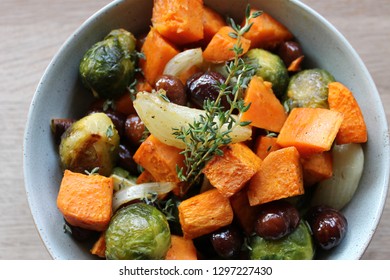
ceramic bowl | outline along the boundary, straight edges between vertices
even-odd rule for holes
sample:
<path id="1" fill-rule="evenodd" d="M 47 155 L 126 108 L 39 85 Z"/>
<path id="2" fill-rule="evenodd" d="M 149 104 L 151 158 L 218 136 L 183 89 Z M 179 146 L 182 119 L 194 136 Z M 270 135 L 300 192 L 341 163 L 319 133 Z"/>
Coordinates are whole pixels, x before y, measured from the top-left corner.
<path id="1" fill-rule="evenodd" d="M 85 51 L 94 43 L 100 40 L 112 29 L 122 27 L 136 34 L 146 33 L 150 24 L 153 0 L 122 0 L 112 2 L 92 16 L 69 38 L 55 56 L 42 77 L 31 104 L 24 138 L 24 164 L 25 186 L 30 207 L 36 226 L 43 241 L 53 259 L 94 259 L 89 252 L 90 244 L 81 244 L 75 241 L 67 234 L 63 233 L 63 218 L 55 205 L 62 172 L 59 166 L 58 149 L 54 142 L 50 129 L 51 118 L 68 117 L 77 118 L 81 116 L 91 101 L 91 95 L 82 87 L 78 75 L 79 62 Z M 367 247 L 376 229 L 383 209 L 388 187 L 389 171 L 389 139 L 386 119 L 380 98 L 373 80 L 359 56 L 343 36 L 332 25 L 316 12 L 299 1 L 293 0 L 254 0 L 250 2 L 252 7 L 256 7 L 269 13 L 288 27 L 303 47 L 306 57 L 306 67 L 320 67 L 328 70 L 341 82 L 347 85 L 354 93 L 361 107 L 368 127 L 368 142 L 363 146 L 365 155 L 364 173 L 361 179 L 359 187 L 353 199 L 343 210 L 349 222 L 349 231 L 347 237 L 338 248 L 317 256 L 322 259 L 359 259 Z M 219 12 L 235 17 L 243 15 L 247 1 L 225 0 L 204 1 Z"/>

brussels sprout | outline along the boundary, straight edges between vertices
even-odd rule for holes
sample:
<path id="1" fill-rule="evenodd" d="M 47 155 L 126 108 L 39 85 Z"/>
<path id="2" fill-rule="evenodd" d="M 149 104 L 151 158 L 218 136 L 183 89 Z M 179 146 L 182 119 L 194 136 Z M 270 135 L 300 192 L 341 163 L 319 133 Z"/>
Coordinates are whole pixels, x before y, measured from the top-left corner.
<path id="1" fill-rule="evenodd" d="M 105 253 L 107 259 L 115 259 L 120 260 L 129 259 L 133 260 L 148 259 L 163 259 L 170 246 L 171 236 L 168 223 L 166 217 L 155 207 L 142 203 L 136 203 L 124 207 L 118 210 L 112 218 L 108 228 L 105 233 L 106 249 Z"/>
<path id="2" fill-rule="evenodd" d="M 266 240 L 256 235 L 251 237 L 249 245 L 252 249 L 249 254 L 250 254 L 250 259 L 255 260 L 305 260 L 312 259 L 314 255 L 314 248 L 311 233 L 306 221 L 302 220 L 296 230 L 287 236 L 277 240 Z"/>
<path id="3" fill-rule="evenodd" d="M 134 78 L 136 63 L 135 49 L 136 41 L 135 37 L 129 32 L 123 29 L 117 29 L 112 31 L 105 37 L 103 41 L 98 42 L 91 47 L 84 55 L 79 66 L 79 70 L 83 84 L 92 91 L 95 96 L 106 99 L 113 99 L 124 93 L 126 88 L 130 85 Z"/>
<path id="4" fill-rule="evenodd" d="M 328 108 L 328 84 L 335 81 L 334 77 L 328 72 L 325 70 L 316 68 L 312 69 L 304 70 L 296 74 L 292 77 L 288 86 L 287 93 L 287 97 L 286 104 L 290 110 L 296 107 L 326 108 Z"/>
<path id="5" fill-rule="evenodd" d="M 119 135 L 110 118 L 105 113 L 94 113 L 83 118 L 73 123 L 72 126 L 67 129 L 61 140 L 59 151 L 61 162 L 64 168 L 76 172 L 83 173 L 85 170 L 90 171 L 95 168 L 99 168 L 99 174 L 107 176 L 111 174 L 118 153 L 119 141 Z"/>
<path id="6" fill-rule="evenodd" d="M 289 82 L 289 76 L 288 71 L 284 63 L 280 57 L 268 51 L 261 49 L 252 49 L 246 54 L 245 59 L 248 63 L 255 64 L 257 68 L 256 75 L 262 77 L 264 80 L 272 83 L 272 88 L 276 96 L 280 98 L 285 95 L 286 88 Z"/>

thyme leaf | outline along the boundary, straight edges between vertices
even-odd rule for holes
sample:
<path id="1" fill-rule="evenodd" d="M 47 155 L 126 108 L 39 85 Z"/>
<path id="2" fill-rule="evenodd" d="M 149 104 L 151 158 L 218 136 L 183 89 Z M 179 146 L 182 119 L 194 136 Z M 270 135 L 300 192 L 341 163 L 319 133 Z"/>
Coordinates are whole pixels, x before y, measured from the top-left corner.
<path id="1" fill-rule="evenodd" d="M 219 93 L 216 100 L 206 99 L 203 106 L 206 113 L 196 120 L 187 127 L 174 128 L 173 133 L 177 139 L 181 139 L 185 144 L 186 148 L 182 152 L 184 158 L 185 168 L 176 166 L 176 169 L 179 179 L 186 183 L 181 191 L 184 193 L 193 185 L 199 181 L 204 167 L 209 160 L 215 155 L 222 156 L 223 154 L 221 147 L 230 144 L 232 141 L 230 134 L 236 126 L 246 126 L 251 122 L 239 122 L 241 114 L 249 109 L 250 104 L 245 104 L 242 98 L 243 94 L 256 70 L 254 65 L 248 64 L 239 57 L 243 54 L 243 50 L 241 41 L 244 34 L 249 31 L 252 25 L 249 20 L 260 15 L 257 11 L 251 14 L 249 4 L 246 10 L 246 18 L 244 26 L 237 25 L 231 17 L 226 20 L 233 29 L 229 36 L 237 41 L 231 50 L 234 52 L 234 59 L 226 63 L 226 68 L 228 75 L 224 83 L 218 85 Z M 222 105 L 220 100 L 225 96 L 231 106 L 227 110 Z M 233 112 L 238 110 L 238 121 L 233 116 Z"/>

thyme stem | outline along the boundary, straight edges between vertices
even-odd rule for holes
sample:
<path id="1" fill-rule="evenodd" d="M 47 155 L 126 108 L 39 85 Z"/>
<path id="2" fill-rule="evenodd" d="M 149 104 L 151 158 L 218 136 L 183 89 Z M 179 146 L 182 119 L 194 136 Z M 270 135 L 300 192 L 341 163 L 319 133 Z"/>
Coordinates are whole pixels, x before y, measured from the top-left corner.
<path id="1" fill-rule="evenodd" d="M 223 151 L 219 148 L 232 142 L 230 134 L 235 127 L 239 125 L 244 126 L 250 124 L 247 122 L 240 122 L 240 117 L 242 113 L 249 109 L 250 104 L 245 105 L 242 96 L 242 92 L 247 86 L 251 77 L 255 74 L 255 67 L 246 63 L 240 58 L 243 53 L 242 44 L 242 36 L 249 31 L 252 25 L 249 20 L 262 14 L 258 12 L 250 14 L 250 8 L 248 4 L 246 11 L 246 17 L 245 24 L 242 28 L 234 22 L 231 18 L 228 19 L 233 30 L 229 35 L 236 40 L 232 50 L 234 53 L 234 59 L 230 62 L 226 63 L 228 74 L 224 83 L 219 86 L 219 94 L 215 100 L 206 100 L 203 107 L 205 111 L 205 115 L 200 117 L 200 120 L 196 120 L 186 128 L 174 129 L 176 138 L 183 140 L 186 146 L 182 153 L 185 158 L 184 162 L 187 169 L 177 168 L 177 172 L 180 180 L 186 182 L 186 186 L 181 190 L 183 194 L 194 184 L 198 181 L 207 162 L 215 155 L 223 155 Z M 230 104 L 230 108 L 225 110 L 221 103 L 222 97 L 226 96 Z M 234 110 L 238 110 L 240 116 L 236 119 L 233 115 Z M 224 126 L 227 126 L 227 130 L 223 130 Z"/>

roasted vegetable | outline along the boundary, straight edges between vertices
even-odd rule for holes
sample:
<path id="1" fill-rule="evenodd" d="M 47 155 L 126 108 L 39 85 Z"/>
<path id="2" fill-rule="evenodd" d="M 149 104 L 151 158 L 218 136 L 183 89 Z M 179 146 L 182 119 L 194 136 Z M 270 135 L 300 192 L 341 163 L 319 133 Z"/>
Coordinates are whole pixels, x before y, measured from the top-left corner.
<path id="1" fill-rule="evenodd" d="M 59 152 L 62 165 L 64 169 L 68 169 L 75 172 L 83 173 L 98 168 L 99 174 L 109 176 L 115 163 L 118 154 L 119 140 L 119 135 L 110 118 L 105 113 L 94 113 L 83 118 L 75 122 L 64 134 L 60 143 Z"/>
<path id="2" fill-rule="evenodd" d="M 183 0 L 179 1 L 163 0 L 155 0 L 154 2 L 152 18 L 151 20 L 154 28 L 163 36 L 175 44 L 180 45 L 196 42 L 203 38 L 203 1 Z"/>
<path id="3" fill-rule="evenodd" d="M 279 99 L 277 99 L 273 92 L 271 82 L 265 82 L 261 77 L 253 76 L 246 91 L 244 100 L 246 104 L 251 104 L 248 110 L 242 114 L 241 121 L 250 121 L 252 126 L 268 130 L 274 132 L 279 132 L 283 125 L 287 117 L 285 110 Z"/>
<path id="4" fill-rule="evenodd" d="M 254 64 L 257 68 L 256 75 L 262 77 L 264 80 L 272 83 L 272 88 L 275 95 L 280 98 L 284 95 L 288 85 L 289 81 L 289 75 L 286 67 L 284 63 L 280 57 L 266 50 L 262 49 L 251 49 L 245 56 L 245 60 L 249 63 Z"/>
<path id="5" fill-rule="evenodd" d="M 329 108 L 328 101 L 328 87 L 329 83 L 334 82 L 334 77 L 327 71 L 323 69 L 314 68 L 316 69 L 310 69 L 299 72 L 292 77 L 288 85 L 287 93 L 287 97 L 285 103 L 290 112 L 294 108 L 299 107 L 322 108 Z"/>
<path id="6" fill-rule="evenodd" d="M 349 203 L 358 188 L 361 176 L 362 176 L 364 164 L 364 153 L 361 144 L 351 143 L 352 144 L 336 145 L 335 144 L 332 150 L 333 164 L 333 176 L 326 180 L 320 182 L 313 195 L 312 201 L 311 205 L 325 204 L 339 210 Z"/>
<path id="7" fill-rule="evenodd" d="M 178 207 L 180 223 L 182 228 L 184 237 L 189 239 L 193 239 L 210 233 L 222 227 L 229 225 L 233 220 L 233 212 L 229 200 L 222 195 L 220 193 L 217 189 L 212 189 L 202 193 L 191 197 L 182 201 Z"/>
<path id="8" fill-rule="evenodd" d="M 257 17 L 250 20 L 250 23 L 253 23 L 251 29 L 243 36 L 251 41 L 251 48 L 263 48 L 267 49 L 276 47 L 276 46 L 285 41 L 291 40 L 293 38 L 293 34 L 280 22 L 278 21 L 269 14 L 263 11 L 260 16 Z M 251 9 L 250 12 L 252 14 L 259 11 L 255 9 Z"/>
<path id="9" fill-rule="evenodd" d="M 203 170 L 203 172 L 211 184 L 213 186 L 218 189 L 221 194 L 226 197 L 230 197 L 239 191 L 240 191 L 259 169 L 261 164 L 261 160 L 249 147 L 242 143 L 234 143 L 226 146 L 222 148 L 223 154 L 222 156 L 215 156 L 208 162 Z"/>
<path id="10" fill-rule="evenodd" d="M 155 207 L 142 203 L 136 203 L 124 207 L 118 210 L 112 218 L 108 228 L 105 233 L 106 249 L 105 255 L 107 259 L 123 260 L 128 259 L 134 260 L 139 259 L 164 259 L 171 243 L 171 236 L 168 223 L 166 217 Z"/>
<path id="11" fill-rule="evenodd" d="M 63 215 L 65 219 L 70 225 L 96 231 L 104 231 L 108 226 L 112 213 L 113 183 L 113 179 L 98 175 L 86 175 L 65 170 L 63 178 L 61 182 L 60 189 L 57 198 L 57 205 L 60 211 Z"/>
<path id="12" fill-rule="evenodd" d="M 197 260 L 197 252 L 193 242 L 191 239 L 185 239 L 184 237 L 176 235 L 171 235 L 171 245 L 166 255 L 165 260 Z"/>
<path id="13" fill-rule="evenodd" d="M 199 46 L 199 48 L 188 49 L 179 53 L 169 60 L 166 64 L 165 68 L 162 75 L 168 75 L 177 77 L 184 85 L 190 77 L 194 74 L 199 72 L 203 62 L 202 50 Z"/>
<path id="14" fill-rule="evenodd" d="M 332 177 L 333 171 L 333 162 L 332 155 L 331 151 L 325 151 L 327 152 L 318 153 L 307 156 L 301 157 L 301 160 L 304 178 L 305 187 L 309 187 L 314 185 L 317 183 Z"/>
<path id="15" fill-rule="evenodd" d="M 258 210 L 259 206 L 250 206 L 246 188 L 245 188 L 234 195 L 229 199 L 234 213 L 234 217 L 245 233 L 247 235 L 251 235 L 254 230 L 254 226 L 257 218 Z"/>
<path id="16" fill-rule="evenodd" d="M 180 183 L 176 170 L 177 167 L 184 167 L 184 157 L 181 153 L 181 150 L 175 147 L 166 144 L 158 140 L 154 135 L 150 135 L 140 146 L 136 151 L 133 157 L 136 163 L 141 166 L 151 174 L 156 181 L 161 182 L 169 182 Z"/>
<path id="17" fill-rule="evenodd" d="M 353 94 L 346 86 L 339 82 L 333 82 L 329 84 L 329 90 L 328 101 L 330 109 L 336 111 L 343 113 L 344 118 L 339 131 L 336 137 L 336 143 L 338 144 L 361 143 L 365 143 L 367 140 L 367 129 L 363 114 Z"/>
<path id="18" fill-rule="evenodd" d="M 141 50 L 145 57 L 145 59 L 140 59 L 140 66 L 147 82 L 151 85 L 155 84 L 157 78 L 164 73 L 164 70 L 168 62 L 177 55 L 179 54 L 178 48 L 171 43 L 162 36 L 155 28 L 151 28 L 146 38 Z"/>
<path id="19" fill-rule="evenodd" d="M 253 206 L 280 199 L 300 195 L 304 193 L 302 178 L 302 171 L 300 163 L 300 157 L 296 148 L 292 147 L 288 147 L 270 153 L 263 161 L 259 171 L 252 178 L 249 184 L 248 191 L 248 197 L 250 205 Z"/>
<path id="20" fill-rule="evenodd" d="M 105 236 L 104 232 L 102 233 L 101 233 L 98 239 L 94 244 L 90 251 L 91 253 L 92 254 L 97 256 L 101 258 L 105 258 L 105 251 L 106 247 L 105 242 Z"/>
<path id="21" fill-rule="evenodd" d="M 339 130 L 343 117 L 342 113 L 321 108 L 294 108 L 290 113 L 278 136 L 277 144 L 283 147 L 295 146 L 302 156 L 318 153 L 330 150 L 332 145 Z"/>
<path id="22" fill-rule="evenodd" d="M 203 31 L 204 39 L 203 37 L 202 43 L 206 44 L 210 42 L 212 38 L 220 29 L 221 28 L 226 25 L 225 19 L 217 12 L 213 9 L 209 7 L 205 6 L 203 6 Z"/>
<path id="23" fill-rule="evenodd" d="M 96 97 L 108 99 L 113 99 L 123 94 L 128 86 L 132 83 L 134 76 L 136 65 L 136 57 L 135 53 L 136 39 L 131 33 L 123 29 L 117 29 L 112 31 L 101 41 L 93 45 L 84 55 L 81 61 L 79 68 L 81 79 L 84 85 L 91 90 Z"/>
<path id="24" fill-rule="evenodd" d="M 167 101 L 158 94 L 152 94 L 145 92 L 137 93 L 137 97 L 134 104 L 138 114 L 150 132 L 160 141 L 168 145 L 174 146 L 178 148 L 185 148 L 185 143 L 181 140 L 176 138 L 173 134 L 174 130 L 171 128 L 179 128 L 183 126 L 187 127 L 189 125 L 196 119 L 200 119 L 200 115 L 205 115 L 205 111 L 175 104 Z M 230 134 L 233 143 L 244 141 L 251 137 L 252 131 L 249 126 L 236 126 Z M 227 130 L 226 124 L 221 128 L 222 132 Z M 237 119 L 237 115 L 232 115 L 233 118 Z M 160 94 L 164 94 L 162 91 Z"/>
<path id="25" fill-rule="evenodd" d="M 237 41 L 237 39 L 230 36 L 230 34 L 234 32 L 233 28 L 229 26 L 224 26 L 215 34 L 207 46 L 203 53 L 203 58 L 207 61 L 214 63 L 220 63 L 225 61 L 234 60 L 235 54 L 233 48 Z M 243 55 L 249 50 L 250 44 L 250 40 L 243 38 L 241 38 L 242 49 L 242 53 L 239 55 Z"/>
<path id="26" fill-rule="evenodd" d="M 250 259 L 255 260 L 308 260 L 313 258 L 314 254 L 314 248 L 310 230 L 307 224 L 304 220 L 301 220 L 299 226 L 290 234 L 278 240 L 267 240 L 256 235 L 251 237 L 249 245 L 251 247 L 250 254 Z"/>
<path id="27" fill-rule="evenodd" d="M 281 147 L 276 143 L 277 139 L 276 137 L 268 136 L 259 136 L 256 140 L 255 147 L 255 151 L 258 156 L 263 160 L 272 152 L 277 150 Z"/>

